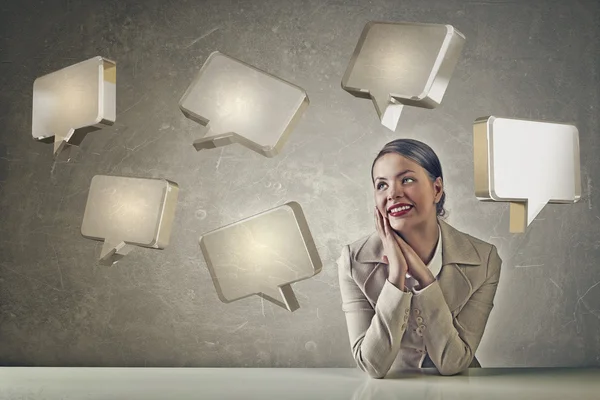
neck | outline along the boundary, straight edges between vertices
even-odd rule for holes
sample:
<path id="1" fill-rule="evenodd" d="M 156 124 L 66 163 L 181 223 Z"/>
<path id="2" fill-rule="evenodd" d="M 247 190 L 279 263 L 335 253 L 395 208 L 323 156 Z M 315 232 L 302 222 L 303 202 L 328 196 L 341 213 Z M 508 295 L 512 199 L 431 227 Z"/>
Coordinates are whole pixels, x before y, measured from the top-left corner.
<path id="1" fill-rule="evenodd" d="M 406 241 L 426 265 L 430 262 L 433 257 L 439 235 L 439 231 L 437 218 L 429 220 L 421 226 L 412 228 L 409 232 L 405 233 L 404 232 L 400 233 L 401 237 Z"/>

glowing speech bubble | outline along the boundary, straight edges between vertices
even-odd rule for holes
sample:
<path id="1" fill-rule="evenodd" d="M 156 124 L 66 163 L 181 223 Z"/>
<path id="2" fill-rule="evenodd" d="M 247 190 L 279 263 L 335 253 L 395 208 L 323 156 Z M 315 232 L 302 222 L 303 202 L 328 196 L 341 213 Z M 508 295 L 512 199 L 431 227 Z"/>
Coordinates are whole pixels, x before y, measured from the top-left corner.
<path id="1" fill-rule="evenodd" d="M 79 145 L 86 134 L 107 125 L 112 125 L 116 118 L 116 65 L 113 61 L 100 57 L 95 57 L 38 78 L 34 81 L 33 90 L 32 134 L 35 139 L 46 141 L 54 135 L 54 156 L 68 148 L 67 143 L 73 145 Z"/>
<path id="2" fill-rule="evenodd" d="M 314 276 L 322 270 L 322 263 L 300 205 L 293 201 L 280 206 L 205 234 L 200 237 L 200 246 L 212 278 L 220 300 L 227 303 L 256 294 L 290 311 L 298 309 L 299 305 L 290 284 Z"/>
<path id="3" fill-rule="evenodd" d="M 208 127 L 208 131 L 204 137 L 194 142 L 194 146 L 197 150 L 217 147 L 237 142 L 266 157 L 273 157 L 279 153 L 309 103 L 306 92 L 299 87 L 228 56 L 213 51 L 180 101 L 180 108 L 186 117 Z"/>
<path id="4" fill-rule="evenodd" d="M 342 88 L 357 97 L 372 99 L 382 124 L 391 130 L 395 131 L 403 106 L 406 105 L 432 109 L 440 104 L 453 71 L 457 63 L 465 41 L 464 35 L 450 25 L 411 23 L 369 22 L 364 28 L 342 80 Z"/>
<path id="5" fill-rule="evenodd" d="M 474 149 L 475 193 L 478 199 L 484 201 L 510 201 L 510 232 L 523 232 L 547 203 L 574 203 L 580 199 L 581 191 L 578 130 L 574 125 L 513 119 L 499 118 L 492 116 L 477 119 L 474 123 Z"/>
<path id="6" fill-rule="evenodd" d="M 163 249 L 168 245 L 176 208 L 179 188 L 176 183 L 163 179 L 154 179 L 96 175 L 92 180 L 81 229 L 82 235 L 90 239 L 105 240 L 100 257 L 100 263 L 104 265 L 111 265 L 127 254 L 132 250 L 132 245 Z"/>

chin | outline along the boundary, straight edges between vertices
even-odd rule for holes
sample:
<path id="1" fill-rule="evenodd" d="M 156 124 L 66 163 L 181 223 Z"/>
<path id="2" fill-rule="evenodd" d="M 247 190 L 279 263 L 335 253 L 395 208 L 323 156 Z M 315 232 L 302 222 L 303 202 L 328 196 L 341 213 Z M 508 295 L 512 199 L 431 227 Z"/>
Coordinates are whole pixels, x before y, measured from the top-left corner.
<path id="1" fill-rule="evenodd" d="M 407 221 L 402 220 L 398 221 L 390 221 L 390 225 L 395 231 L 402 232 L 400 231 L 405 230 L 411 225 L 406 222 Z"/>

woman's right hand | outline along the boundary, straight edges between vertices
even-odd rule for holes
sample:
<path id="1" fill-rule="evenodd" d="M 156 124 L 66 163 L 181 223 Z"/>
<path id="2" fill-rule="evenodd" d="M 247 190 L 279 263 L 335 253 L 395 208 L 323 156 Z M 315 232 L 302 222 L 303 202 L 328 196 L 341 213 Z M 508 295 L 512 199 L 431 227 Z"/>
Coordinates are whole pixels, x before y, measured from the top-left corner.
<path id="1" fill-rule="evenodd" d="M 388 264 L 388 269 L 389 273 L 388 280 L 402 290 L 404 290 L 406 273 L 408 272 L 408 266 L 401 249 L 395 237 L 397 235 L 391 227 L 387 218 L 380 213 L 376 206 L 375 208 L 375 219 L 377 231 L 384 247 L 384 260 L 381 260 Z"/>

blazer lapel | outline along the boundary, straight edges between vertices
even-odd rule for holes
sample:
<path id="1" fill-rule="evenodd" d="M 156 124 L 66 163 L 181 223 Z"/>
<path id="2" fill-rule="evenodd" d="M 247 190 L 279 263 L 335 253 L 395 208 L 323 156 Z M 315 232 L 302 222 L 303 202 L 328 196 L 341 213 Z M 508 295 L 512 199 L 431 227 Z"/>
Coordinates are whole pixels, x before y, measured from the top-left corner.
<path id="1" fill-rule="evenodd" d="M 382 261 L 383 251 L 383 245 L 381 239 L 376 231 L 371 234 L 363 244 L 363 245 L 359 247 L 354 256 L 354 260 L 359 263 L 379 263 Z"/>
<path id="2" fill-rule="evenodd" d="M 444 221 L 439 220 L 442 236 L 442 269 L 438 281 L 447 304 L 451 312 L 453 312 L 465 303 L 471 295 L 473 290 L 470 282 L 463 270 L 465 267 L 481 265 L 481 260 L 477 251 L 469 239 L 467 235 L 455 229 Z"/>
<path id="3" fill-rule="evenodd" d="M 478 253 L 466 234 L 457 230 L 442 220 L 438 219 L 442 237 L 442 269 L 439 276 L 438 282 L 451 313 L 467 301 L 472 293 L 472 286 L 466 275 L 461 268 L 481 265 L 481 260 Z M 382 263 L 383 251 L 383 245 L 377 233 L 373 232 L 354 254 L 354 261 L 361 264 L 375 264 L 370 268 L 355 269 L 355 273 L 364 276 L 357 276 L 358 280 L 364 282 L 364 292 L 372 303 L 376 302 L 380 290 L 387 277 L 387 265 Z"/>
<path id="4" fill-rule="evenodd" d="M 353 269 L 353 276 L 357 282 L 363 282 L 363 291 L 373 307 L 374 308 L 384 284 L 388 276 L 388 266 L 382 262 L 383 252 L 383 245 L 377 232 L 375 230 L 359 248 L 355 253 L 353 263 L 355 266 Z"/>

